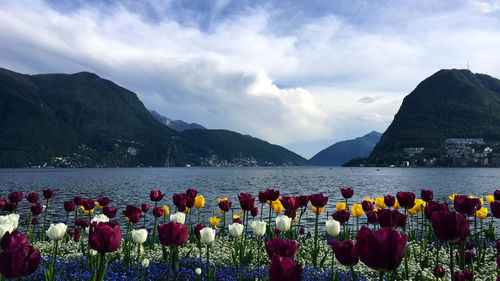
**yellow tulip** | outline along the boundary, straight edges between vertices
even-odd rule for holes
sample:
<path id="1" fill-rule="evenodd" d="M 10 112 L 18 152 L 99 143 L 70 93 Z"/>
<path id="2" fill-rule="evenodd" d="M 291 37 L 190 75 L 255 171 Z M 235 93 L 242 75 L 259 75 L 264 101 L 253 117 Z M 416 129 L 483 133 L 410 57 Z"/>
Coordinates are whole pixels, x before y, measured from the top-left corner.
<path id="1" fill-rule="evenodd" d="M 346 209 L 346 203 L 336 203 L 336 207 L 337 211 L 340 211 Z"/>
<path id="2" fill-rule="evenodd" d="M 385 201 L 384 203 L 384 198 L 382 197 L 376 197 L 375 201 L 375 205 L 380 208 L 382 209 L 386 208 Z"/>
<path id="3" fill-rule="evenodd" d="M 486 218 L 486 217 L 488 213 L 488 209 L 483 207 L 477 211 L 476 212 L 475 214 L 477 218 L 482 219 Z"/>
<path id="4" fill-rule="evenodd" d="M 274 211 L 277 214 L 281 213 L 283 209 L 283 207 L 280 200 L 278 199 L 276 200 L 271 203 L 271 207 Z"/>
<path id="5" fill-rule="evenodd" d="M 367 197 L 361 201 L 365 201 L 374 202 L 374 200 L 368 197 Z"/>
<path id="6" fill-rule="evenodd" d="M 486 198 L 487 202 L 490 204 L 495 201 L 494 196 L 492 195 L 487 195 Z"/>
<path id="7" fill-rule="evenodd" d="M 311 205 L 313 212 L 318 215 L 322 213 L 325 207 L 317 208 L 315 206 Z"/>
<path id="8" fill-rule="evenodd" d="M 400 206 L 398 201 L 396 198 L 395 203 L 393 206 L 393 209 L 397 209 L 396 210 L 402 207 Z"/>
<path id="9" fill-rule="evenodd" d="M 413 208 L 407 210 L 409 215 L 413 215 L 412 216 L 417 214 L 419 209 Z"/>
<path id="10" fill-rule="evenodd" d="M 203 208 L 205 204 L 205 200 L 203 196 L 204 195 L 197 195 L 195 198 L 195 200 L 194 207 L 198 209 L 199 209 Z"/>
<path id="11" fill-rule="evenodd" d="M 169 210 L 168 206 L 164 205 L 163 206 L 164 213 L 163 216 L 168 216 L 169 214 Z"/>
<path id="12" fill-rule="evenodd" d="M 352 213 L 354 217 L 358 218 L 362 215 L 364 214 L 364 209 L 363 211 L 362 205 L 358 204 L 354 204 L 351 209 L 351 213 Z"/>
<path id="13" fill-rule="evenodd" d="M 217 199 L 219 204 L 221 201 L 227 201 L 228 200 L 227 197 L 226 197 L 222 198 L 223 199 L 219 198 Z"/>
<path id="14" fill-rule="evenodd" d="M 454 195 L 449 196 L 450 200 L 454 203 L 454 199 L 457 194 L 452 194 Z"/>
<path id="15" fill-rule="evenodd" d="M 293 220 L 292 221 L 292 222 L 296 222 L 297 221 L 297 217 L 298 217 L 296 213 L 295 216 Z"/>
<path id="16" fill-rule="evenodd" d="M 418 211 L 416 212 L 422 212 L 422 211 L 425 207 L 426 206 L 426 202 L 421 199 L 416 199 L 415 202 L 415 206 L 412 208 L 414 208 Z"/>
<path id="17" fill-rule="evenodd" d="M 185 208 L 184 213 L 186 214 L 190 213 L 190 208 L 186 207 Z"/>
<path id="18" fill-rule="evenodd" d="M 100 205 L 99 202 L 96 201 L 95 204 L 101 211 L 103 208 L 104 207 Z"/>
<path id="19" fill-rule="evenodd" d="M 86 209 L 82 206 L 80 206 L 82 210 L 86 215 L 93 214 L 94 210 L 95 209 L 88 210 L 84 210 Z"/>
<path id="20" fill-rule="evenodd" d="M 233 218 L 236 218 L 234 219 L 239 218 L 244 215 L 245 212 L 243 210 L 242 213 L 234 215 L 233 214 Z M 222 213 L 223 211 L 219 209 Z"/>
<path id="21" fill-rule="evenodd" d="M 214 227 L 216 229 L 221 229 L 217 227 L 218 223 L 219 225 L 220 219 L 216 217 L 212 217 L 210 218 L 210 222 Z"/>

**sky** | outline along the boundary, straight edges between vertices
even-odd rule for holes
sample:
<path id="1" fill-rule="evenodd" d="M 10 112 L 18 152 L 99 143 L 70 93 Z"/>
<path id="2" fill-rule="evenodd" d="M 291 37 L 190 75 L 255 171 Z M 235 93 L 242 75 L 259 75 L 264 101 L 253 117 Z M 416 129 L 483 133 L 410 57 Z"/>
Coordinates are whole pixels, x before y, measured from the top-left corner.
<path id="1" fill-rule="evenodd" d="M 144 105 L 170 118 L 198 123 L 210 129 L 227 129 L 254 136 L 285 147 L 307 158 L 336 142 L 364 135 L 373 130 L 383 132 L 389 126 L 403 99 L 424 79 L 441 69 L 470 67 L 471 71 L 500 77 L 500 1 L 488 0 L 410 1 L 340 0 L 336 1 L 298 0 L 258 1 L 134 0 L 2 0 L 0 4 L 0 67 L 27 74 L 93 72 L 137 93 Z"/>

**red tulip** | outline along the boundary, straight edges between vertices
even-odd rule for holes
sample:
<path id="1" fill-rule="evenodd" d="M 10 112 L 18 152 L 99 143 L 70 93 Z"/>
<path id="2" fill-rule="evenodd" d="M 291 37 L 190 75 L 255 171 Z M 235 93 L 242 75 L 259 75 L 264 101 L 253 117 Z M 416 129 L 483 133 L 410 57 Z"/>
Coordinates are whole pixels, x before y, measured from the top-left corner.
<path id="1" fill-rule="evenodd" d="M 103 207 L 107 206 L 110 202 L 110 201 L 109 197 L 98 197 L 98 200 L 97 200 L 100 206 Z"/>
<path id="2" fill-rule="evenodd" d="M 363 200 L 361 206 L 362 204 L 362 207 L 365 213 L 366 213 L 370 212 L 374 210 L 374 206 L 373 202 L 365 200 Z"/>
<path id="3" fill-rule="evenodd" d="M 53 190 L 51 189 L 43 189 L 43 191 L 42 192 L 45 199 L 49 199 L 52 198 L 53 194 Z"/>
<path id="4" fill-rule="evenodd" d="M 469 234 L 469 224 L 463 215 L 457 212 L 438 211 L 433 213 L 431 220 L 431 223 L 435 234 L 438 239 L 444 242 L 448 242 L 453 243 L 461 242 L 465 240 Z"/>
<path id="5" fill-rule="evenodd" d="M 164 209 L 161 207 L 154 207 L 153 210 L 153 215 L 156 217 L 162 217 L 164 213 Z"/>
<path id="6" fill-rule="evenodd" d="M 159 239 L 162 245 L 169 246 L 179 246 L 183 244 L 187 241 L 188 235 L 188 226 L 184 226 L 183 224 L 174 222 L 169 222 L 168 224 L 164 224 L 158 225 L 158 233 Z"/>
<path id="7" fill-rule="evenodd" d="M 272 202 L 278 200 L 279 198 L 280 193 L 279 190 L 266 189 L 265 193 L 266 195 L 267 200 Z"/>
<path id="8" fill-rule="evenodd" d="M 500 218 L 500 200 L 496 200 L 490 204 L 490 208 L 492 213 L 495 218 Z"/>
<path id="9" fill-rule="evenodd" d="M 333 219 L 343 224 L 349 221 L 350 217 L 350 213 L 348 210 L 344 209 L 345 210 L 338 211 L 332 214 Z"/>
<path id="10" fill-rule="evenodd" d="M 121 243 L 122 238 L 121 235 L 121 230 L 119 226 L 118 222 L 101 222 L 97 223 L 95 222 L 91 224 L 89 231 L 89 246 L 96 251 L 102 254 L 108 252 L 112 252 L 118 249 Z"/>
<path id="11" fill-rule="evenodd" d="M 178 194 L 174 194 L 172 198 L 173 200 L 174 206 L 175 204 L 177 208 L 180 212 L 184 212 L 186 208 L 187 204 L 187 198 L 186 194 L 182 193 Z M 194 205 L 194 202 L 193 203 Z"/>
<path id="12" fill-rule="evenodd" d="M 138 222 L 140 219 L 142 215 L 141 209 L 138 208 L 132 205 L 127 205 L 125 210 L 122 213 L 128 218 L 130 222 L 134 224 Z"/>
<path id="13" fill-rule="evenodd" d="M 13 203 L 17 203 L 21 201 L 22 201 L 23 197 L 23 193 L 21 192 L 10 192 L 8 196 L 9 200 Z"/>
<path id="14" fill-rule="evenodd" d="M 103 211 L 103 215 L 104 213 L 107 217 L 111 219 L 115 217 L 117 213 L 117 208 L 110 206 L 105 206 L 102 211 Z"/>
<path id="15" fill-rule="evenodd" d="M 415 194 L 411 192 L 398 192 L 397 195 L 397 199 L 401 207 L 408 209 L 412 209 L 415 204 Z"/>
<path id="16" fill-rule="evenodd" d="M 225 212 L 228 212 L 231 208 L 232 202 L 227 200 L 222 200 L 220 201 L 219 201 L 218 205 L 221 210 Z"/>
<path id="17" fill-rule="evenodd" d="M 480 207 L 481 209 L 481 203 L 479 198 L 470 198 L 466 195 L 456 195 L 454 199 L 454 206 L 456 211 L 463 214 L 468 215 L 473 215 Z"/>
<path id="18" fill-rule="evenodd" d="M 92 199 L 87 199 L 89 200 L 84 200 L 82 205 L 86 211 L 91 210 L 95 208 L 95 201 Z"/>
<path id="19" fill-rule="evenodd" d="M 272 238 L 267 242 L 265 244 L 265 248 L 268 255 L 271 260 L 276 255 L 282 257 L 287 257 L 292 259 L 293 260 L 298 249 L 299 245 L 295 240 L 286 240 L 278 238 Z"/>
<path id="20" fill-rule="evenodd" d="M 76 207 L 74 202 L 72 201 L 65 201 L 64 204 L 64 208 L 66 212 L 70 212 L 75 211 Z"/>
<path id="21" fill-rule="evenodd" d="M 43 208 L 43 206 L 41 204 L 37 203 L 33 203 L 30 208 L 31 211 L 33 215 L 37 216 L 38 215 L 42 212 Z"/>
<path id="22" fill-rule="evenodd" d="M 39 251 L 34 249 L 32 245 L 20 247 L 7 249 L 2 251 L 0 255 L 0 272 L 3 278 L 12 279 L 17 279 L 23 277 L 29 276 L 37 269 L 39 265 L 41 260 L 41 256 Z"/>
<path id="23" fill-rule="evenodd" d="M 39 198 L 39 195 L 36 193 L 32 192 L 27 195 L 27 201 L 31 203 L 35 203 L 38 202 Z"/>
<path id="24" fill-rule="evenodd" d="M 385 196 L 384 197 L 384 202 L 386 206 L 390 207 L 394 206 L 395 202 L 395 197 L 391 195 L 387 195 Z"/>
<path id="25" fill-rule="evenodd" d="M 255 200 L 255 198 L 253 198 L 251 194 L 245 193 L 240 193 L 240 195 L 238 195 L 238 197 L 240 204 L 242 210 L 247 211 L 251 211 L 252 207 L 253 208 Z"/>
<path id="26" fill-rule="evenodd" d="M 165 194 L 162 194 L 160 190 L 156 190 L 158 191 L 151 191 L 150 194 L 150 199 L 153 201 L 158 202 L 156 201 L 161 201 L 163 199 L 164 195 Z"/>
<path id="27" fill-rule="evenodd" d="M 83 205 L 84 199 L 83 197 L 79 196 L 75 196 L 73 200 L 76 205 L 79 205 L 77 206 Z"/>
<path id="28" fill-rule="evenodd" d="M 426 219 L 430 221 L 432 217 L 432 214 L 437 211 L 449 211 L 448 206 L 446 203 L 439 204 L 434 201 L 429 201 L 426 205 L 424 209 L 424 214 L 425 212 Z"/>
<path id="29" fill-rule="evenodd" d="M 331 246 L 336 258 L 342 265 L 347 266 L 353 266 L 357 264 L 359 260 L 359 256 L 356 248 L 354 243 L 351 238 L 347 241 L 341 242 L 332 241 L 330 245 Z"/>
<path id="30" fill-rule="evenodd" d="M 197 192 L 198 193 L 196 189 L 187 189 L 186 193 L 187 197 L 193 198 L 193 199 L 197 196 Z"/>
<path id="31" fill-rule="evenodd" d="M 321 193 L 317 194 L 314 194 L 309 196 L 309 200 L 314 207 L 318 208 L 322 208 L 327 204 L 328 200 L 328 196 L 325 196 Z"/>
<path id="32" fill-rule="evenodd" d="M 150 204 L 144 203 L 142 203 L 141 208 L 141 209 L 144 213 L 148 212 L 150 208 Z"/>
<path id="33" fill-rule="evenodd" d="M 423 201 L 428 202 L 433 200 L 434 196 L 434 195 L 432 190 L 421 190 L 421 197 Z"/>
<path id="34" fill-rule="evenodd" d="M 343 198 L 348 199 L 352 197 L 354 193 L 354 191 L 349 187 L 347 188 L 340 188 L 341 193 L 343 197 Z"/>
<path id="35" fill-rule="evenodd" d="M 381 272 L 386 272 L 394 270 L 401 264 L 407 244 L 407 234 L 401 234 L 398 230 L 387 227 L 382 228 L 373 233 L 369 228 L 362 226 L 361 230 L 357 233 L 356 238 L 357 242 L 356 245 L 361 261 L 374 270 Z"/>
<path id="36" fill-rule="evenodd" d="M 282 257 L 275 255 L 272 259 L 271 264 L 269 268 L 269 281 L 298 281 L 302 279 L 302 267 L 295 262 L 291 259 L 287 257 Z"/>

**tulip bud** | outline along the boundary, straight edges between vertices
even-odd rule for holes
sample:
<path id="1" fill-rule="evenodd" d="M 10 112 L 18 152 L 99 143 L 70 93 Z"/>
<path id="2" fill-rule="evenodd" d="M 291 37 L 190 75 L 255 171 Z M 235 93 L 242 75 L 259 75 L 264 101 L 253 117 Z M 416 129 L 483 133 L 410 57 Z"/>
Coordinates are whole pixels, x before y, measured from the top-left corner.
<path id="1" fill-rule="evenodd" d="M 147 258 L 145 258 L 141 263 L 141 264 L 143 268 L 147 268 L 149 266 L 150 262 L 151 261 Z"/>
<path id="2" fill-rule="evenodd" d="M 196 267 L 195 272 L 197 275 L 201 275 L 202 271 L 201 268 L 197 268 Z"/>
<path id="3" fill-rule="evenodd" d="M 43 195 L 45 199 L 50 199 L 53 195 L 53 190 L 51 189 L 44 189 L 43 191 Z"/>

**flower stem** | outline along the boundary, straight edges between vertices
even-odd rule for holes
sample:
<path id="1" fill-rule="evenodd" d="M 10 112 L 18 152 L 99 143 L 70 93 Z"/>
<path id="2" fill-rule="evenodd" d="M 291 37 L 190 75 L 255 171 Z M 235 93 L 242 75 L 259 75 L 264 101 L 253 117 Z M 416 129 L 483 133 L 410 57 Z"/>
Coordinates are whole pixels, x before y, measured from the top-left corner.
<path id="1" fill-rule="evenodd" d="M 168 266 L 167 281 L 171 280 L 170 279 L 170 275 L 172 266 L 174 246 L 173 248 L 171 245 L 170 250 L 169 262 Z"/>
<path id="2" fill-rule="evenodd" d="M 100 261 L 98 271 L 97 280 L 99 281 L 103 280 L 104 276 L 104 269 L 105 253 L 100 253 Z"/>
<path id="3" fill-rule="evenodd" d="M 44 214 L 44 218 L 42 228 L 42 232 L 41 232 L 42 234 L 40 238 L 41 239 L 43 239 L 45 234 L 45 227 L 46 221 L 47 211 L 49 207 L 49 199 L 46 199 L 46 204 Z"/>
<path id="4" fill-rule="evenodd" d="M 313 261 L 313 266 L 316 267 L 317 265 L 318 244 L 318 230 L 319 212 L 319 207 L 316 213 L 315 228 L 314 244 Z"/>

